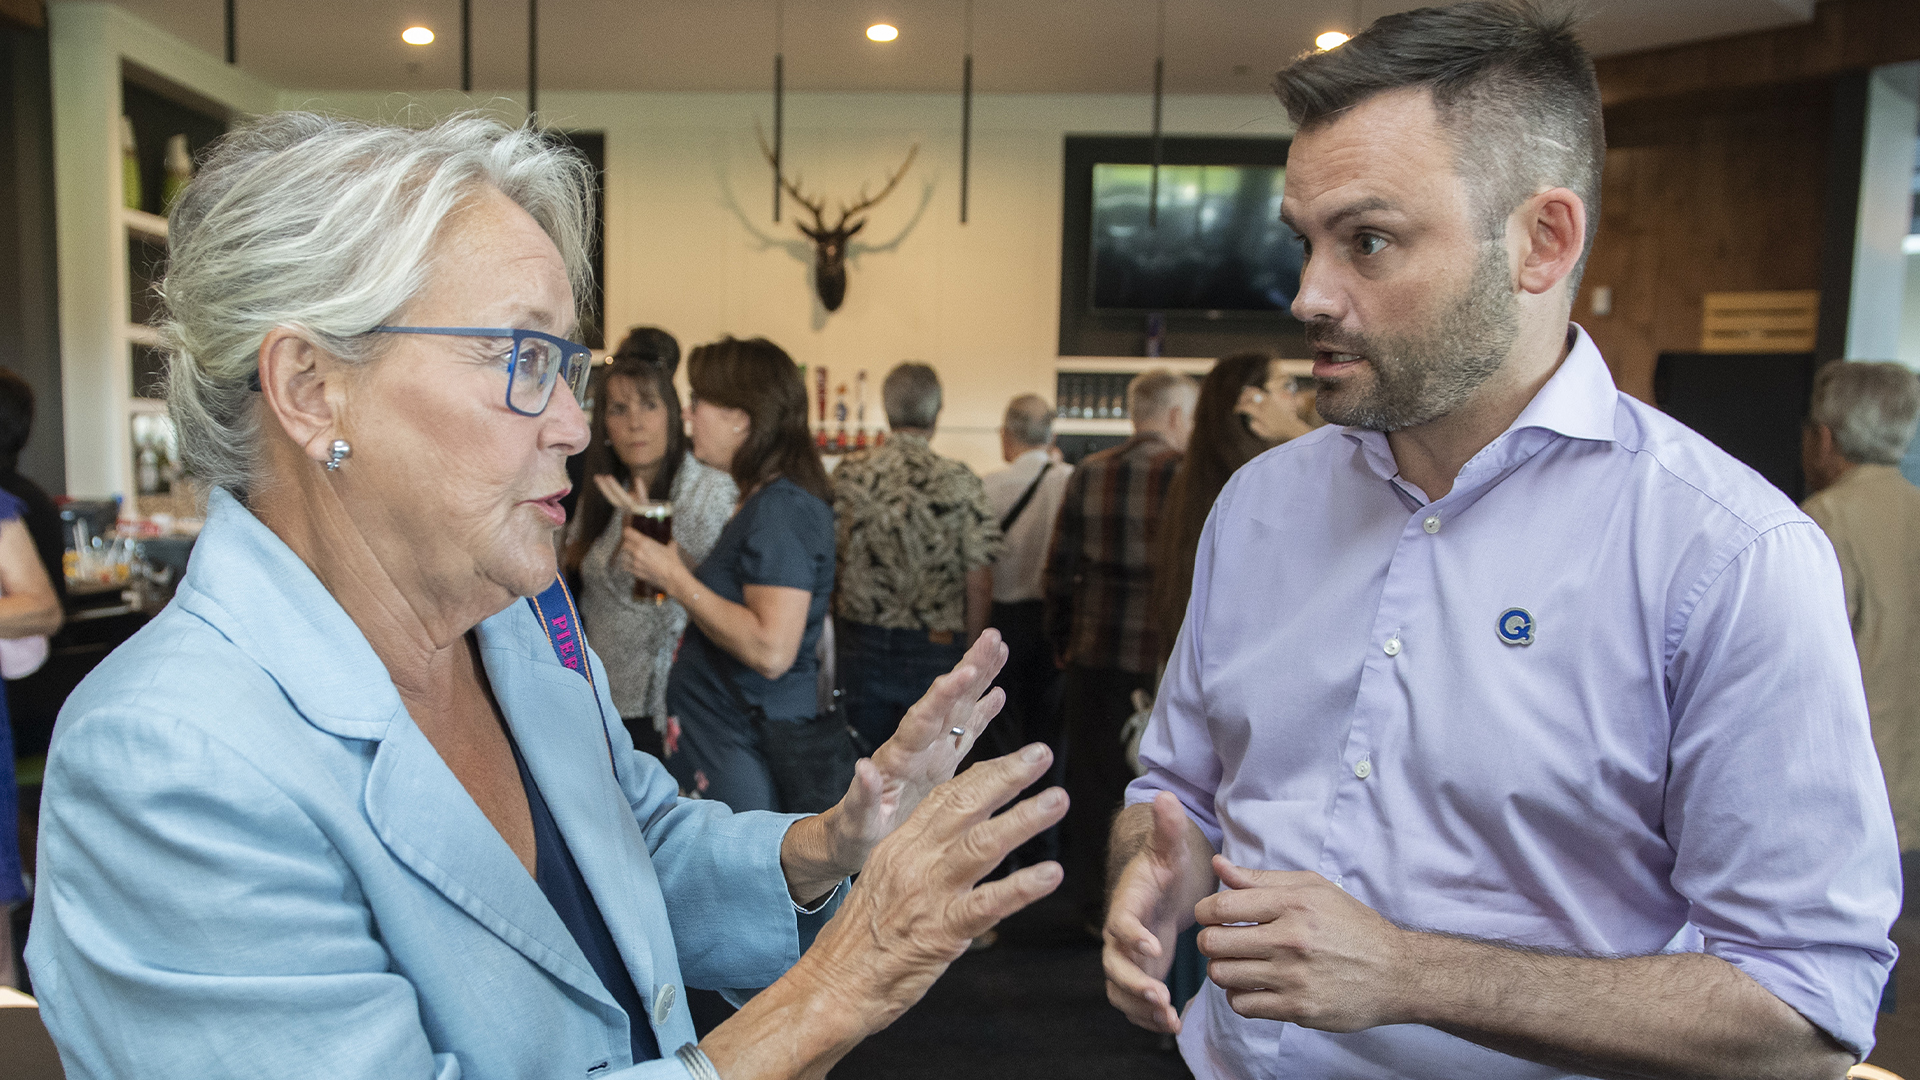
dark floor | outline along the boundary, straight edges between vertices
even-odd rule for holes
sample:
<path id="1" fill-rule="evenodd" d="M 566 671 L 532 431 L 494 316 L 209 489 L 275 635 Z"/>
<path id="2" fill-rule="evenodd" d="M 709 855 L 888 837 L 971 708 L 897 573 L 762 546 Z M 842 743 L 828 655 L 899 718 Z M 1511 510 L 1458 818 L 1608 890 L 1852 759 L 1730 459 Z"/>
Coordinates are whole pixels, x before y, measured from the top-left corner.
<path id="1" fill-rule="evenodd" d="M 1130 1025 L 1105 1000 L 1098 944 L 1082 930 L 1068 905 L 1051 898 L 1003 923 L 996 947 L 963 956 L 918 1004 L 891 1027 L 861 1044 L 830 1073 L 832 1080 L 1020 1080 L 1187 1080 L 1191 1076 L 1172 1047 L 1162 1048 L 1161 1037 Z"/>

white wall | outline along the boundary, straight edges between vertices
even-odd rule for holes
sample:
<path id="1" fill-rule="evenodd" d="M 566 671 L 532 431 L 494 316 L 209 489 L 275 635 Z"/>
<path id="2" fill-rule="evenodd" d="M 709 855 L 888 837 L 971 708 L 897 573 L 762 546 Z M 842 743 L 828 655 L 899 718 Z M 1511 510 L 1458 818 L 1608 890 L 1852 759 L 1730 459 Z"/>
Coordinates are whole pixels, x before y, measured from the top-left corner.
<path id="1" fill-rule="evenodd" d="M 810 191 L 850 201 L 864 182 L 874 191 L 917 141 L 920 157 L 892 196 L 875 208 L 851 251 L 847 298 L 835 314 L 821 310 L 811 287 L 812 248 L 793 225 L 800 208 L 788 200 L 781 224 L 771 222 L 771 172 L 756 145 L 754 124 L 771 122 L 769 94 L 554 93 L 541 94 L 542 119 L 556 127 L 607 133 L 607 319 L 610 346 L 629 325 L 653 322 L 689 346 L 724 335 L 767 336 L 809 366 L 826 365 L 835 385 L 863 368 L 870 373 L 870 417 L 879 417 L 878 381 L 895 362 L 911 358 L 932 363 L 942 375 L 947 402 L 936 447 L 982 471 L 1000 467 L 996 431 L 1006 401 L 1023 392 L 1053 397 L 1058 328 L 1063 136 L 1068 133 L 1144 133 L 1150 119 L 1148 96 L 981 95 L 975 100 L 969 225 L 958 224 L 959 95 L 795 94 L 786 99 L 786 161 Z M 1271 96 L 1169 98 L 1164 117 L 1169 133 L 1271 135 L 1290 130 Z M 469 104 L 458 93 L 429 96 L 282 92 L 280 107 L 319 108 L 373 118 L 436 116 Z M 518 105 L 497 99 L 492 105 L 518 121 Z"/>

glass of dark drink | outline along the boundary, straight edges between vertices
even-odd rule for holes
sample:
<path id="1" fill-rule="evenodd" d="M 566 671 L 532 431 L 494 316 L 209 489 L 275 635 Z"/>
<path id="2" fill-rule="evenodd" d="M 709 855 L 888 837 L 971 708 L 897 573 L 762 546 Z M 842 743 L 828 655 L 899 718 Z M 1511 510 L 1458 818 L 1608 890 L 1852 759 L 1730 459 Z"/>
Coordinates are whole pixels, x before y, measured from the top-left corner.
<path id="1" fill-rule="evenodd" d="M 663 544 L 670 543 L 672 539 L 672 527 L 673 507 L 671 501 L 649 501 L 631 512 L 629 524 L 643 535 Z M 654 583 L 636 579 L 633 588 L 633 598 L 637 601 L 650 600 L 657 605 L 664 603 L 668 597 Z"/>

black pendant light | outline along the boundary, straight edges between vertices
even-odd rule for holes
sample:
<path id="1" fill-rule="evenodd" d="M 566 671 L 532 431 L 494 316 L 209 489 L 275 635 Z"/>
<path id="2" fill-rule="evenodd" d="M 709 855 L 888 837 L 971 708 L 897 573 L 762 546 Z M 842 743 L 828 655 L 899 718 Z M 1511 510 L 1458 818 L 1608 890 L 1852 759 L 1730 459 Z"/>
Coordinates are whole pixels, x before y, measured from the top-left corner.
<path id="1" fill-rule="evenodd" d="M 236 0 L 225 0 L 224 7 L 225 55 L 226 64 L 233 65 L 237 63 L 236 6 Z"/>
<path id="2" fill-rule="evenodd" d="M 775 0 L 775 41 L 773 107 L 773 137 L 772 156 L 773 174 L 772 199 L 773 221 L 777 223 L 781 220 L 782 198 L 784 74 L 783 40 L 784 36 L 784 0 Z"/>
<path id="3" fill-rule="evenodd" d="M 1150 228 L 1157 228 L 1157 210 L 1160 169 L 1163 157 L 1162 114 L 1163 110 L 1165 24 L 1166 0 L 1158 0 L 1157 11 L 1156 56 L 1154 64 L 1152 111 L 1150 184 L 1149 189 L 1148 224 Z"/>
<path id="4" fill-rule="evenodd" d="M 460 9 L 461 89 L 463 93 L 472 93 L 471 63 L 472 58 L 471 41 L 471 0 L 461 0 Z"/>
<path id="5" fill-rule="evenodd" d="M 538 86 L 538 0 L 528 0 L 528 48 L 527 71 L 527 111 L 529 124 L 535 123 L 538 110 L 537 100 Z"/>
<path id="6" fill-rule="evenodd" d="M 968 223 L 970 164 L 971 120 L 973 85 L 973 0 L 966 0 L 964 19 L 964 44 L 962 102 L 961 160 L 959 186 L 960 192 L 960 224 Z"/>

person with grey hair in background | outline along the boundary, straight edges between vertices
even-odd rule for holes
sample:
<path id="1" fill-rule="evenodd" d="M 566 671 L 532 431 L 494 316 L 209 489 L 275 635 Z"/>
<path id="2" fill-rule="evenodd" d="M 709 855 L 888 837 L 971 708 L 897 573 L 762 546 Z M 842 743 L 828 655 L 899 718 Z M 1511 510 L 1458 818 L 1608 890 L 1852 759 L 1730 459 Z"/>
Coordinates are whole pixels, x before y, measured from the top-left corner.
<path id="1" fill-rule="evenodd" d="M 1057 713 L 1058 672 L 1044 633 L 1043 571 L 1054 524 L 1073 466 L 1057 459 L 1052 443 L 1053 406 L 1036 394 L 1016 396 L 1007 406 L 999 433 L 1002 456 L 1008 467 L 982 477 L 987 497 L 1006 542 L 994 569 L 990 624 L 999 630 L 1009 649 L 1009 659 L 995 683 L 1007 691 L 1007 706 L 987 739 L 1011 746 L 1034 740 L 1059 748 Z"/>
<path id="2" fill-rule="evenodd" d="M 880 447 L 847 455 L 833 473 L 837 567 L 834 596 L 836 671 L 850 724 L 871 745 L 883 743 L 936 676 L 952 667 L 988 625 L 993 565 L 1003 541 L 979 478 L 963 463 L 938 455 L 930 445 L 942 406 L 942 387 L 932 366 L 909 361 L 896 366 L 883 380 L 882 399 L 891 435 Z"/>
<path id="3" fill-rule="evenodd" d="M 1097 934 L 1101 916 L 1108 823 L 1133 775 L 1121 738 L 1121 728 L 1134 709 L 1132 692 L 1153 690 L 1162 652 L 1152 607 L 1154 551 L 1168 493 L 1193 431 L 1199 383 L 1178 371 L 1162 367 L 1138 374 L 1127 387 L 1128 413 L 1135 434 L 1120 445 L 1086 456 L 1068 480 L 1052 537 L 1044 577 L 1044 628 L 1056 665 L 1063 670 L 1060 698 L 1064 782 L 1073 805 L 1060 831 L 1067 895 L 1085 924 Z"/>
<path id="4" fill-rule="evenodd" d="M 1920 491 L 1901 474 L 1899 464 L 1920 423 L 1920 377 L 1899 363 L 1839 362 L 1825 365 L 1816 374 L 1802 440 L 1802 462 L 1810 494 L 1801 508 L 1825 530 L 1837 554 L 1876 747 L 1889 794 L 1910 897 L 1919 886 L 1920 851 Z"/>
<path id="5" fill-rule="evenodd" d="M 987 687 L 1004 654 L 990 633 L 858 770 L 842 802 L 821 814 L 734 813 L 718 801 L 685 799 L 657 759 L 635 752 L 556 566 L 566 461 L 590 436 L 580 403 L 591 352 L 573 341 L 586 274 L 592 178 L 586 161 L 537 131 L 464 115 L 418 131 L 294 113 L 246 121 L 222 139 L 172 210 L 165 295 L 169 406 L 191 471 L 214 484 L 205 526 L 175 600 L 90 674 L 66 702 L 47 762 L 29 963 L 43 1016 L 71 1080 L 239 1077 L 727 1079 L 815 1077 L 910 1006 L 977 934 L 1058 883 L 1058 868 L 1037 867 L 975 889 L 1007 852 L 1065 812 L 1058 791 L 987 817 L 1047 768 L 1044 746 L 949 777 L 1002 699 Z M 697 1042 L 686 985 L 752 999 Z"/>

